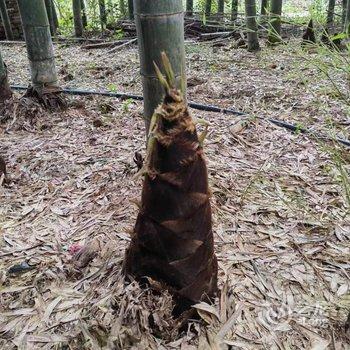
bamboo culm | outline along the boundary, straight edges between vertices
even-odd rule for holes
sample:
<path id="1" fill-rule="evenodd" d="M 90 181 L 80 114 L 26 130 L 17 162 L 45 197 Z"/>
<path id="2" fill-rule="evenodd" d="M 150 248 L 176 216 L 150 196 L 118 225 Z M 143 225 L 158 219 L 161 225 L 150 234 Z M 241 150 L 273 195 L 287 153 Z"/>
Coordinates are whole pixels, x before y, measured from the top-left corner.
<path id="1" fill-rule="evenodd" d="M 347 0 L 347 4 L 345 14 L 345 20 L 344 31 L 349 37 L 350 35 L 350 0 Z"/>
<path id="2" fill-rule="evenodd" d="M 100 20 L 102 30 L 104 30 L 107 24 L 107 18 L 106 7 L 105 0 L 99 0 L 99 4 Z"/>
<path id="3" fill-rule="evenodd" d="M 52 36 L 55 36 L 56 32 L 56 30 L 53 16 L 52 1 L 53 0 L 45 0 L 45 4 L 48 18 L 50 27 L 50 31 Z"/>
<path id="4" fill-rule="evenodd" d="M 29 2 L 26 0 L 18 0 L 18 2 L 27 49 L 27 53 L 30 64 L 32 86 L 36 89 L 39 89 L 48 86 L 57 86 L 57 74 L 56 70 L 53 46 L 51 36 L 44 0 L 32 0 Z"/>
<path id="5" fill-rule="evenodd" d="M 225 4 L 224 0 L 218 0 L 218 14 L 219 18 L 222 18 L 224 15 L 224 10 Z"/>
<path id="6" fill-rule="evenodd" d="M 55 0 L 51 0 L 51 4 L 53 19 L 55 27 L 56 32 L 59 27 L 59 23 L 57 13 L 56 7 L 54 1 Z"/>
<path id="7" fill-rule="evenodd" d="M 86 7 L 85 0 L 80 0 L 81 2 L 81 13 L 83 28 L 86 28 L 88 24 L 86 11 Z"/>
<path id="8" fill-rule="evenodd" d="M 270 11 L 269 28 L 268 43 L 273 44 L 281 42 L 281 24 L 282 4 L 282 0 L 271 0 Z"/>
<path id="9" fill-rule="evenodd" d="M 130 20 L 134 20 L 134 4 L 133 0 L 128 0 L 128 12 L 129 18 Z"/>
<path id="10" fill-rule="evenodd" d="M 192 16 L 193 14 L 193 0 L 186 0 L 186 15 L 188 16 Z"/>
<path id="11" fill-rule="evenodd" d="M 82 37 L 83 35 L 83 26 L 81 10 L 81 0 L 72 0 L 73 10 L 74 24 L 74 28 L 75 36 L 78 37 Z"/>
<path id="12" fill-rule="evenodd" d="M 342 25 L 345 26 L 346 18 L 346 10 L 348 1 L 346 0 L 342 0 Z"/>
<path id="13" fill-rule="evenodd" d="M 256 18 L 256 4 L 255 0 L 245 0 L 246 25 L 248 30 L 247 34 L 248 42 L 248 51 L 256 51 L 260 49 L 258 38 L 258 28 Z"/>
<path id="14" fill-rule="evenodd" d="M 6 39 L 10 41 L 11 41 L 14 39 L 13 34 L 11 23 L 8 13 L 7 9 L 6 2 L 5 0 L 0 0 L 0 8 L 2 23 L 5 31 Z"/>
<path id="15" fill-rule="evenodd" d="M 179 88 L 182 77 L 185 73 L 184 25 L 182 0 L 154 0 L 150 1 L 142 0 L 135 0 L 135 17 L 137 32 L 140 57 L 141 74 L 143 84 L 144 106 L 144 115 L 147 129 L 149 126 L 149 121 L 155 109 L 161 101 L 164 95 L 164 90 L 158 80 L 154 70 L 154 62 L 160 66 L 160 56 L 161 50 L 165 52 L 173 64 L 173 68 Z M 154 16 L 159 12 L 163 16 Z M 184 80 L 183 85 L 187 86 Z"/>
<path id="16" fill-rule="evenodd" d="M 205 14 L 208 18 L 211 15 L 212 1 L 213 0 L 206 0 L 205 7 Z"/>
<path id="17" fill-rule="evenodd" d="M 335 1 L 336 0 L 329 0 L 327 14 L 327 28 L 329 28 L 332 24 L 333 26 L 334 19 Z"/>
<path id="18" fill-rule="evenodd" d="M 119 0 L 119 9 L 120 13 L 124 19 L 126 17 L 126 13 L 127 13 L 125 4 L 124 0 Z"/>
<path id="19" fill-rule="evenodd" d="M 233 22 L 237 20 L 238 12 L 238 0 L 232 0 L 231 9 L 231 21 L 233 21 Z"/>

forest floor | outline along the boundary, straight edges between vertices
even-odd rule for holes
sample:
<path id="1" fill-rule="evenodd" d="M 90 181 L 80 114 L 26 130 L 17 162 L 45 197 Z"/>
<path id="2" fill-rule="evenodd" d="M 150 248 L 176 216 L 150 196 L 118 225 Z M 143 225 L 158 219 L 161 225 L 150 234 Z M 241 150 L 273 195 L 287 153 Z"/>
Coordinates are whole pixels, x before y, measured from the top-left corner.
<path id="1" fill-rule="evenodd" d="M 97 97 L 78 97 L 67 111 L 55 113 L 34 110 L 30 119 L 16 115 L 0 127 L 0 152 L 7 162 L 11 184 L 0 188 L 0 349 L 258 349 L 348 349 L 350 336 L 344 326 L 350 307 L 350 214 L 349 149 L 332 142 L 279 128 L 266 121 L 267 117 L 282 119 L 330 136 L 350 137 L 349 105 L 340 97 L 348 92 L 348 77 L 336 68 L 331 73 L 339 91 L 320 73 L 321 61 L 328 59 L 316 53 L 301 52 L 297 41 L 285 46 L 265 48 L 257 54 L 229 47 L 213 48 L 208 44 L 187 44 L 189 100 L 249 112 L 248 118 L 192 110 L 194 116 L 210 121 L 210 130 L 205 145 L 211 186 L 216 250 L 219 263 L 219 281 L 221 292 L 214 305 L 201 304 L 197 306 L 201 320 L 194 320 L 180 332 L 171 316 L 172 305 L 170 295 L 143 290 L 135 283 L 125 286 L 120 272 L 123 258 L 138 211 L 132 200 L 140 197 L 142 180 L 135 180 L 134 151 L 144 152 L 145 136 L 141 102 Z M 142 94 L 136 46 L 108 55 L 108 49 L 85 51 L 76 45 L 59 45 L 55 48 L 62 86 L 96 89 L 105 89 Z M 1 46 L 12 83 L 28 85 L 30 75 L 23 45 Z M 71 254 L 76 245 L 85 245 L 96 255 L 86 268 L 77 269 Z M 16 273 L 14 266 L 26 262 L 32 269 L 23 274 Z"/>

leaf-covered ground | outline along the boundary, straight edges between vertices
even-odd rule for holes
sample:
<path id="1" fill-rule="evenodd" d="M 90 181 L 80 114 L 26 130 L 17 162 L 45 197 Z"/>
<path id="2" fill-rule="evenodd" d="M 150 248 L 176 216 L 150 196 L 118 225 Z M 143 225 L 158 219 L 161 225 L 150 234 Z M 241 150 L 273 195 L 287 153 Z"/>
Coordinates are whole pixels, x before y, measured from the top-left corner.
<path id="1" fill-rule="evenodd" d="M 144 153 L 145 137 L 141 103 L 107 98 L 78 97 L 66 112 L 52 114 L 35 109 L 28 121 L 19 112 L 0 127 L 0 152 L 7 162 L 12 184 L 0 188 L 0 349 L 267 349 L 345 349 L 349 347 L 349 336 L 344 327 L 350 307 L 350 216 L 349 149 L 331 142 L 288 131 L 269 124 L 267 117 L 279 118 L 330 136 L 349 138 L 349 107 L 342 97 L 348 90 L 349 78 L 338 69 L 333 69 L 329 75 L 337 84 L 338 90 L 319 72 L 324 56 L 300 51 L 298 42 L 287 46 L 264 48 L 258 55 L 230 47 L 214 48 L 207 44 L 187 44 L 189 100 L 250 112 L 250 117 L 241 118 L 227 115 L 192 111 L 194 116 L 204 118 L 211 124 L 205 147 L 213 196 L 215 242 L 219 265 L 219 279 L 221 294 L 214 305 L 201 304 L 196 307 L 201 318 L 178 330 L 178 322 L 171 317 L 171 297 L 166 293 L 157 293 L 142 289 L 136 284 L 124 285 L 121 273 L 122 260 L 137 213 L 134 202 L 140 195 L 142 182 L 133 178 L 136 171 L 132 158 L 136 150 Z M 61 84 L 70 87 L 114 90 L 141 94 L 137 48 L 132 46 L 108 55 L 108 49 L 87 51 L 73 45 L 56 45 L 56 52 Z M 1 46 L 12 83 L 28 85 L 29 74 L 24 46 Z M 79 268 L 71 255 L 78 246 L 84 246 L 94 257 L 87 267 Z M 26 263 L 31 269 L 23 274 L 16 273 L 16 265 Z"/>

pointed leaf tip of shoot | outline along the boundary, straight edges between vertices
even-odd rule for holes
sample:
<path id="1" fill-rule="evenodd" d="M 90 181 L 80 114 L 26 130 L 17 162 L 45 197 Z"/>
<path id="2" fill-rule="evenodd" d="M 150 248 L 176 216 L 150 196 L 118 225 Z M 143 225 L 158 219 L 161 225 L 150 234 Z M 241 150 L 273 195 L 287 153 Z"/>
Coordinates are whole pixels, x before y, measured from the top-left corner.
<path id="1" fill-rule="evenodd" d="M 174 87 L 175 85 L 175 77 L 174 72 L 171 65 L 170 61 L 166 53 L 164 51 L 162 52 L 161 53 L 161 58 L 162 62 L 165 72 L 168 83 L 171 86 L 169 87 Z"/>
<path id="2" fill-rule="evenodd" d="M 170 87 L 166 79 L 155 62 L 153 61 L 154 66 L 157 77 L 161 84 L 162 85 L 163 85 L 166 90 L 170 90 Z"/>

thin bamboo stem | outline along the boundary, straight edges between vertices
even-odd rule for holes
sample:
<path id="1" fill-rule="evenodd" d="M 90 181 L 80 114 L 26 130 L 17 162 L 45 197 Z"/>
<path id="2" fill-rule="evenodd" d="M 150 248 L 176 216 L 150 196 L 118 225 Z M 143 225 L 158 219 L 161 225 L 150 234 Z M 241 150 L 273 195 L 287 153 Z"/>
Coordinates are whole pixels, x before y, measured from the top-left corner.
<path id="1" fill-rule="evenodd" d="M 45 4 L 48 18 L 49 22 L 51 35 L 54 36 L 56 34 L 56 30 L 53 17 L 52 0 L 45 0 Z"/>
<path id="2" fill-rule="evenodd" d="M 80 0 L 81 2 L 81 13 L 83 28 L 86 28 L 88 24 L 87 17 L 85 0 Z"/>
<path id="3" fill-rule="evenodd" d="M 328 28 L 333 24 L 334 20 L 335 1 L 336 0 L 329 0 L 327 14 L 327 28 Z"/>
<path id="4" fill-rule="evenodd" d="M 134 4 L 133 0 L 128 0 L 128 11 L 129 19 L 132 20 L 134 19 Z"/>
<path id="5" fill-rule="evenodd" d="M 213 0 L 206 0 L 205 7 L 205 14 L 208 18 L 211 15 L 212 1 Z"/>
<path id="6" fill-rule="evenodd" d="M 256 51 L 260 49 L 258 38 L 258 28 L 256 18 L 256 4 L 255 0 L 245 0 L 246 25 L 248 30 L 247 36 L 248 40 L 248 50 L 251 51 Z"/>
<path id="7" fill-rule="evenodd" d="M 106 7 L 105 0 L 99 0 L 99 4 L 100 20 L 102 30 L 104 30 L 107 24 L 107 18 Z"/>
<path id="8" fill-rule="evenodd" d="M 193 5 L 194 1 L 192 0 L 186 0 L 186 15 L 188 16 L 192 16 L 193 14 L 193 7 L 194 3 Z"/>
<path id="9" fill-rule="evenodd" d="M 81 8 L 81 0 L 73 0 L 72 3 L 73 7 L 74 27 L 75 36 L 78 37 L 82 37 L 83 35 L 83 26 Z"/>
<path id="10" fill-rule="evenodd" d="M 238 12 L 238 0 L 232 0 L 231 9 L 231 21 L 235 22 L 237 20 Z"/>
<path id="11" fill-rule="evenodd" d="M 272 44 L 273 44 L 281 42 L 281 24 L 282 4 L 282 0 L 271 0 L 271 7 L 270 11 L 271 11 L 269 23 L 269 29 L 268 42 Z"/>

